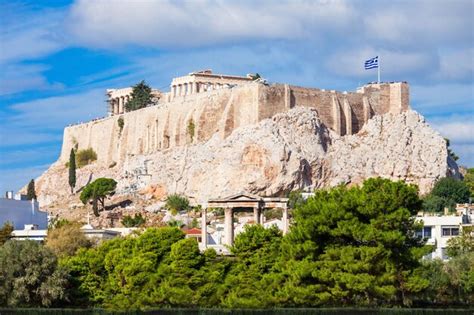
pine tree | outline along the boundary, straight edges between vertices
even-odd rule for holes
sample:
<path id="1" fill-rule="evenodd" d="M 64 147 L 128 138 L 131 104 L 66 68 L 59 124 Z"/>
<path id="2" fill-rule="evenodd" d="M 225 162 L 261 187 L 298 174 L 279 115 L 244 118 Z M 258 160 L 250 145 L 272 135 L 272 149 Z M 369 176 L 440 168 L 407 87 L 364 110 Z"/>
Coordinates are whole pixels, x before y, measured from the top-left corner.
<path id="1" fill-rule="evenodd" d="M 152 90 L 143 80 L 134 86 L 131 94 L 131 98 L 125 105 L 127 111 L 132 111 L 140 109 L 145 107 L 152 103 Z"/>
<path id="2" fill-rule="evenodd" d="M 28 185 L 27 190 L 27 198 L 28 200 L 37 199 L 37 197 L 35 191 L 35 186 L 34 179 L 31 179 L 31 180 Z"/>
<path id="3" fill-rule="evenodd" d="M 74 188 L 76 184 L 76 167 L 75 154 L 74 149 L 71 149 L 69 163 L 69 185 L 71 189 L 71 194 L 75 193 L 74 192 Z"/>

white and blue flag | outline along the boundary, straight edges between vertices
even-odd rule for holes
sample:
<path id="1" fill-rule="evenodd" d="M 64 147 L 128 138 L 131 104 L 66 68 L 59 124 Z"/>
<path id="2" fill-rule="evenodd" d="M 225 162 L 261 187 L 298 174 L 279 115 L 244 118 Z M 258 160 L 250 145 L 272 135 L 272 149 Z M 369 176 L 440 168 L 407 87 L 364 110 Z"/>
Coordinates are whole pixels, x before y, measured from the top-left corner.
<path id="1" fill-rule="evenodd" d="M 378 60 L 378 56 L 375 57 L 370 59 L 366 61 L 365 62 L 365 70 L 374 69 L 374 68 L 378 68 L 379 65 Z"/>

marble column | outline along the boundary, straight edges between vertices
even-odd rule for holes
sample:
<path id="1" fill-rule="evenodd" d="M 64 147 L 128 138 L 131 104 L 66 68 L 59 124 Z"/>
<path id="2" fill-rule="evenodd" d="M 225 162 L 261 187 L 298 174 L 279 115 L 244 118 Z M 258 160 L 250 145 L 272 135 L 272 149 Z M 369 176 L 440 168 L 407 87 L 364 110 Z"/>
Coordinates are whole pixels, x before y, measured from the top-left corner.
<path id="1" fill-rule="evenodd" d="M 123 113 L 124 103 L 124 98 L 123 96 L 119 98 L 119 101 L 118 114 L 122 114 Z"/>
<path id="2" fill-rule="evenodd" d="M 205 250 L 207 247 L 207 210 L 204 206 L 202 209 L 201 216 L 202 214 L 201 223 L 201 232 L 202 246 Z"/>
<path id="3" fill-rule="evenodd" d="M 253 210 L 254 220 L 255 224 L 261 224 L 260 219 L 260 209 L 258 208 L 253 208 Z"/>
<path id="4" fill-rule="evenodd" d="M 119 104 L 119 98 L 116 98 L 114 104 L 115 102 L 114 109 L 114 115 L 117 115 L 118 114 Z"/>
<path id="5" fill-rule="evenodd" d="M 231 208 L 226 208 L 225 210 L 224 229 L 225 237 L 224 241 L 225 245 L 232 246 L 233 244 L 234 233 L 233 216 L 233 209 Z"/>
<path id="6" fill-rule="evenodd" d="M 285 206 L 283 209 L 282 219 L 283 227 L 283 233 L 284 235 L 288 233 L 289 224 L 288 219 L 288 208 Z"/>
<path id="7" fill-rule="evenodd" d="M 264 214 L 264 210 L 263 208 L 260 212 L 260 224 L 264 225 L 263 224 L 265 220 Z"/>

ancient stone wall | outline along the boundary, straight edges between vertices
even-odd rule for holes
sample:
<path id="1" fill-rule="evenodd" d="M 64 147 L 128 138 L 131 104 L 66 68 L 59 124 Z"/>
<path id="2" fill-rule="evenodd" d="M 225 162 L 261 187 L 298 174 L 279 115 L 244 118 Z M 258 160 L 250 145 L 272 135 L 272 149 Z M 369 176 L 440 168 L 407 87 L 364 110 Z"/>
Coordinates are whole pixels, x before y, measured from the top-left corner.
<path id="1" fill-rule="evenodd" d="M 408 109 L 408 87 L 407 83 L 375 84 L 367 85 L 355 92 L 344 93 L 319 89 L 299 87 L 283 84 L 267 85 L 256 83 L 249 83 L 241 86 L 176 97 L 170 102 L 84 124 L 67 127 L 65 130 L 60 162 L 68 162 L 70 149 L 76 146 L 80 149 L 92 148 L 97 152 L 98 162 L 108 165 L 115 163 L 121 164 L 131 155 L 148 154 L 172 148 L 206 141 L 216 134 L 223 139 L 238 127 L 251 125 L 297 106 L 314 108 L 323 123 L 340 135 L 356 134 L 372 116 L 389 112 L 398 113 Z M 118 119 L 123 119 L 125 125 L 121 131 Z"/>

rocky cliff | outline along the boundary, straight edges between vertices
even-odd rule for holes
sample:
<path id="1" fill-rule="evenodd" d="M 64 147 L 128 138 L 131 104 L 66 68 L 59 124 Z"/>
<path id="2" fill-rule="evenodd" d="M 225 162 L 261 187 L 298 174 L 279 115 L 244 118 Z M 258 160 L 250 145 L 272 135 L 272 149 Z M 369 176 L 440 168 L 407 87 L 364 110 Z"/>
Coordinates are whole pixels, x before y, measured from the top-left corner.
<path id="1" fill-rule="evenodd" d="M 449 157 L 444 139 L 427 124 L 422 116 L 411 110 L 374 116 L 354 135 L 340 136 L 322 123 L 317 111 L 306 107 L 297 106 L 292 109 L 256 123 L 234 129 L 231 134 L 224 138 L 218 132 L 203 142 L 175 147 L 148 154 L 127 155 L 123 162 L 113 167 L 105 162 L 99 161 L 78 170 L 77 188 L 81 187 L 98 177 L 111 177 L 118 181 L 118 195 L 128 195 L 139 192 L 150 198 L 160 199 L 171 193 L 185 194 L 198 202 L 204 202 L 211 198 L 223 197 L 244 191 L 264 196 L 283 195 L 294 188 L 312 189 L 340 184 L 357 184 L 369 177 L 377 176 L 419 184 L 421 194 L 428 192 L 436 180 L 447 175 L 457 175 L 457 166 Z M 70 196 L 67 177 L 68 170 L 60 159 L 37 180 L 37 191 L 42 205 L 52 207 L 61 202 L 78 199 Z"/>

